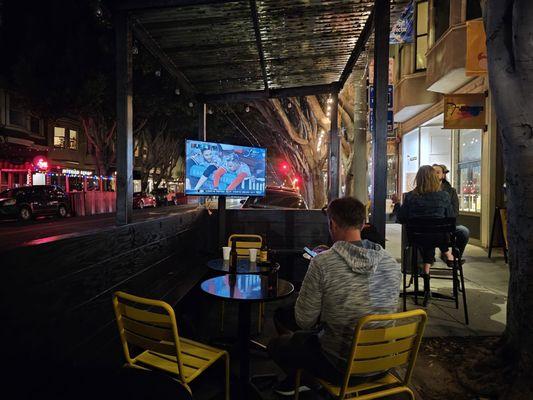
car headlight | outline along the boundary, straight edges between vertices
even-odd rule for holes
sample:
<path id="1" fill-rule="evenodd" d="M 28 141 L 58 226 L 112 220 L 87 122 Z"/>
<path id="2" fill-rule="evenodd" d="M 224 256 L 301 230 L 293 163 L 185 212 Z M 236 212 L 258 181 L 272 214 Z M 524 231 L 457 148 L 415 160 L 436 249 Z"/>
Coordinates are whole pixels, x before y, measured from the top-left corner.
<path id="1" fill-rule="evenodd" d="M 16 204 L 16 199 L 9 199 L 4 201 L 0 204 L 0 205 L 5 206 L 12 206 Z"/>

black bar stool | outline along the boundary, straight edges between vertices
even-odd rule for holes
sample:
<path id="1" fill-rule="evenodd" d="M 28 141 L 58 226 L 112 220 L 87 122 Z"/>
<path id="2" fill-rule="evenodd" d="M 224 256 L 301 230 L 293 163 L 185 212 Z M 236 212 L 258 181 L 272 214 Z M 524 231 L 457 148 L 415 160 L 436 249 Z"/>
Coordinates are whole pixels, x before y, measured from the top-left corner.
<path id="1" fill-rule="evenodd" d="M 422 296 L 430 291 L 430 279 L 425 280 L 423 292 L 419 290 L 418 279 L 420 275 L 418 269 L 418 253 L 424 248 L 450 247 L 453 255 L 453 262 L 448 264 L 447 268 L 432 267 L 431 271 L 440 273 L 431 277 L 431 279 L 438 279 L 453 280 L 453 292 L 452 296 L 436 293 L 430 294 L 433 298 L 454 301 L 457 309 L 459 308 L 459 293 L 462 294 L 465 322 L 469 324 L 465 284 L 460 251 L 456 245 L 455 233 L 456 229 L 455 218 L 414 218 L 409 220 L 404 224 L 406 244 L 403 249 L 402 262 L 403 284 L 403 311 L 407 308 L 406 299 L 408 295 L 414 295 L 415 304 L 418 304 L 418 296 Z M 442 272 L 448 273 L 452 271 L 452 277 L 439 275 Z M 412 284 L 414 285 L 414 290 L 406 291 Z M 409 273 L 411 276 L 408 284 L 406 279 Z"/>

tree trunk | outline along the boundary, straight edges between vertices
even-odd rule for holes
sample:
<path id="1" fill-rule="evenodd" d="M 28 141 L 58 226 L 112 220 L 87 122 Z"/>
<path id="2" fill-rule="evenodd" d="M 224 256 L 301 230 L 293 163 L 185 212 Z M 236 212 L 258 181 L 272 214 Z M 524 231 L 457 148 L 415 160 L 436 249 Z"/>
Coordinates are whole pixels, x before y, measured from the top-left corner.
<path id="1" fill-rule="evenodd" d="M 496 111 L 501 139 L 507 191 L 509 258 L 510 275 L 507 308 L 507 324 L 504 336 L 507 345 L 505 350 L 511 357 L 514 381 L 504 395 L 505 399 L 520 399 L 533 398 L 532 380 L 533 356 L 533 162 L 533 101 L 531 95 L 533 91 L 533 40 L 533 8 L 530 0 L 486 0 L 485 5 L 485 25 L 486 29 L 490 85 Z"/>
<path id="2" fill-rule="evenodd" d="M 354 71 L 355 98 L 353 156 L 347 176 L 347 190 L 347 195 L 355 197 L 365 204 L 367 203 L 368 199 L 367 174 L 368 165 L 367 160 L 367 101 L 366 82 L 367 76 L 366 69 Z M 348 186 L 348 176 L 351 181 Z"/>
<path id="3" fill-rule="evenodd" d="M 327 204 L 327 200 L 325 188 L 324 177 L 324 173 L 319 169 L 313 169 L 311 176 L 311 181 L 313 189 L 313 204 L 309 207 L 316 208 L 321 208 Z"/>

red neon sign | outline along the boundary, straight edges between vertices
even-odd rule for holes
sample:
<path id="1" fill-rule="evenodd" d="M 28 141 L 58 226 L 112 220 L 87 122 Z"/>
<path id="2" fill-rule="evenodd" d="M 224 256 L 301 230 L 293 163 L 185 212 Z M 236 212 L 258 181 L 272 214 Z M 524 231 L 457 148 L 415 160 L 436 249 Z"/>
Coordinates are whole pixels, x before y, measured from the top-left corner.
<path id="1" fill-rule="evenodd" d="M 38 156 L 34 158 L 33 163 L 35 169 L 42 170 L 47 170 L 49 165 L 47 159 L 42 156 Z"/>

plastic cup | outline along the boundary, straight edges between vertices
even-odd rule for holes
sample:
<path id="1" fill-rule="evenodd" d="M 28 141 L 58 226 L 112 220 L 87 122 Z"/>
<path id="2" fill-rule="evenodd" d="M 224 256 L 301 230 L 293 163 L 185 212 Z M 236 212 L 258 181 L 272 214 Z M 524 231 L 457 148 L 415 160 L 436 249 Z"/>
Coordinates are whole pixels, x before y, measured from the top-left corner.
<path id="1" fill-rule="evenodd" d="M 223 255 L 223 260 L 228 261 L 230 258 L 231 247 L 222 247 Z"/>
<path id="2" fill-rule="evenodd" d="M 249 256 L 250 262 L 256 262 L 257 257 L 258 249 L 252 248 L 250 249 L 249 250 Z"/>

